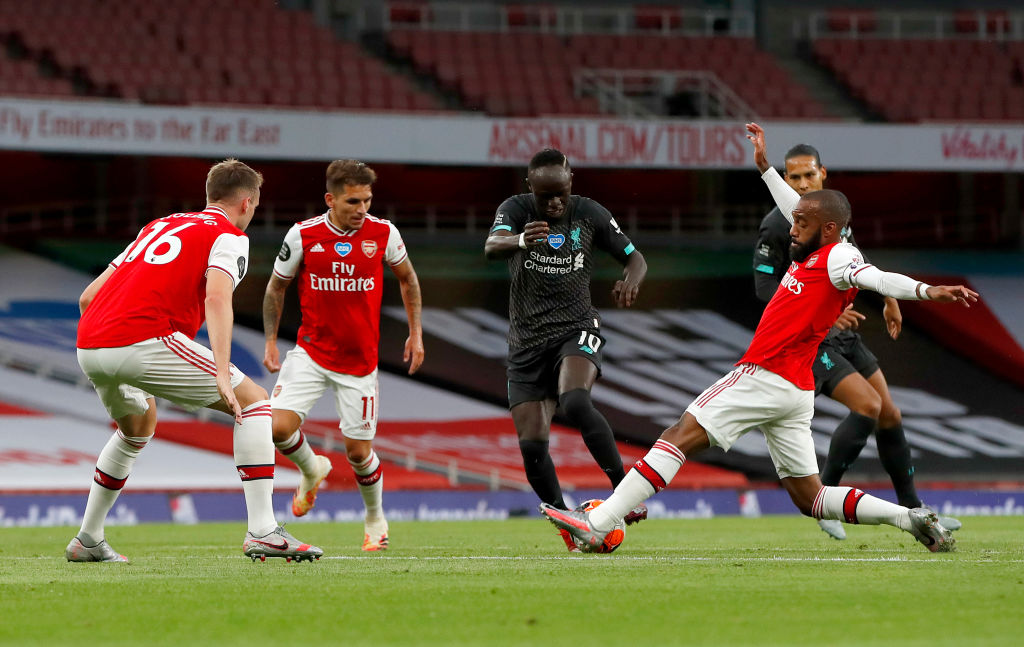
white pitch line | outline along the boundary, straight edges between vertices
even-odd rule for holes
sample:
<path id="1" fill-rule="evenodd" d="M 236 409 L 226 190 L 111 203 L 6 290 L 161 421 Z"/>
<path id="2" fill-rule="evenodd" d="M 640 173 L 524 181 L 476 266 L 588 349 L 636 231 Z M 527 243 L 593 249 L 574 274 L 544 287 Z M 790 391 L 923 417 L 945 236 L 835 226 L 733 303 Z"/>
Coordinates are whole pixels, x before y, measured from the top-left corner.
<path id="1" fill-rule="evenodd" d="M 554 556 L 455 556 L 342 555 L 338 556 L 323 556 L 321 560 L 345 560 L 352 561 L 373 560 L 396 561 L 493 561 L 497 562 L 530 561 L 547 561 L 552 562 L 569 561 L 577 563 L 605 564 L 611 561 L 652 562 L 704 562 L 708 563 L 763 562 L 820 562 L 879 563 L 946 563 L 1001 564 L 1024 563 L 1024 559 L 970 559 L 938 560 L 926 557 L 908 557 L 904 556 L 886 557 L 709 557 L 630 556 L 624 555 L 602 557 L 578 555 Z M 54 556 L 10 556 L 3 558 L 7 561 L 49 560 L 60 559 Z M 141 561 L 162 560 L 182 560 L 187 558 L 165 555 L 150 555 L 137 559 Z M 244 556 L 226 555 L 215 556 L 211 555 L 201 559 L 232 560 L 250 559 Z"/>
<path id="2" fill-rule="evenodd" d="M 895 557 L 858 558 L 835 557 L 831 558 L 815 557 L 674 557 L 640 556 L 619 556 L 602 558 L 578 555 L 569 556 L 428 556 L 323 556 L 323 560 L 356 560 L 371 559 L 401 561 L 568 561 L 583 562 L 590 559 L 592 563 L 604 563 L 604 560 L 662 562 L 830 562 L 871 562 L 946 563 L 934 559 L 924 558 Z M 964 560 L 960 559 L 958 563 L 1024 563 L 1024 559 L 999 560 L 985 559 Z"/>

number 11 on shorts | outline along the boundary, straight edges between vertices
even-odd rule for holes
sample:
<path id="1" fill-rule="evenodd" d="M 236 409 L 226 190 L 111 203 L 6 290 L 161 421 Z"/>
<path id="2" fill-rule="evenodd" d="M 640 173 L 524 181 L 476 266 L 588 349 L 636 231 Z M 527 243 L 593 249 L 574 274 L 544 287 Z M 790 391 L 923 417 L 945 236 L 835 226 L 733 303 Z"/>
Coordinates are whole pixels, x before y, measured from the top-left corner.
<path id="1" fill-rule="evenodd" d="M 368 417 L 367 415 L 369 411 L 369 419 L 375 419 L 375 396 L 362 396 L 362 419 L 367 421 Z"/>

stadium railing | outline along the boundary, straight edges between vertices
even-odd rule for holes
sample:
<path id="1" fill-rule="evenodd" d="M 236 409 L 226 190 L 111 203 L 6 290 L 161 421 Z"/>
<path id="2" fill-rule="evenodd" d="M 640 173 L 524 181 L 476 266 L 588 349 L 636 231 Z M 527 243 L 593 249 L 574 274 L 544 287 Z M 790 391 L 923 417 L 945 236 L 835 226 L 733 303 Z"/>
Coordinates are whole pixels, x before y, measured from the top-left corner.
<path id="1" fill-rule="evenodd" d="M 1024 12 L 999 10 L 913 11 L 831 9 L 827 11 L 814 11 L 806 18 L 796 19 L 793 24 L 794 36 L 813 39 L 827 37 L 905 39 L 928 39 L 1017 40 L 1024 40 Z"/>
<path id="2" fill-rule="evenodd" d="M 500 4 L 461 2 L 418 2 L 406 0 L 396 0 L 385 4 L 380 21 L 385 31 L 395 28 L 412 28 L 480 31 L 526 31 L 563 34 L 597 33 L 610 34 L 652 34 L 699 36 L 726 35 L 753 38 L 755 26 L 753 13 L 748 11 L 711 9 L 688 9 L 664 5 L 640 5 L 629 7 L 510 3 Z M 358 14 L 357 19 L 361 31 L 378 22 L 373 14 L 381 10 L 378 6 L 364 6 Z"/>

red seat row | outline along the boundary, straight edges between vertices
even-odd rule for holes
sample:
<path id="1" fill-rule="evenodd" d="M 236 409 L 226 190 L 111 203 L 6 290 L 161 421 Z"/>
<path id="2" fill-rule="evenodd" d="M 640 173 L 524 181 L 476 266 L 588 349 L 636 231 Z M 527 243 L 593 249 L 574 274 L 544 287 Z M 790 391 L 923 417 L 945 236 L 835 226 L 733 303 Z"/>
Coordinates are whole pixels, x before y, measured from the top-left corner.
<path id="1" fill-rule="evenodd" d="M 817 61 L 831 72 L 856 97 L 877 113 L 892 121 L 909 122 L 931 120 L 1007 121 L 1024 119 L 1024 44 L 966 40 L 933 40 L 824 39 L 814 42 L 813 50 Z"/>
<path id="2" fill-rule="evenodd" d="M 388 110 L 440 110 L 438 99 L 419 90 L 409 79 L 393 72 L 354 43 L 337 40 L 330 30 L 316 25 L 310 12 L 279 9 L 275 0 L 249 0 L 241 10 L 236 0 L 119 0 L 116 4 L 105 0 L 32 0 L 0 0 L 0 33 L 14 34 L 37 59 L 55 62 L 66 79 L 78 74 L 93 86 L 93 94 L 154 102 L 178 103 L 198 100 L 220 103 L 298 105 L 328 108 L 347 107 Z M 324 84 L 338 89 L 332 91 L 316 89 Z"/>
<path id="3" fill-rule="evenodd" d="M 433 75 L 441 85 L 460 95 L 469 107 L 481 107 L 492 114 L 517 116 L 532 114 L 597 114 L 599 107 L 596 101 L 584 101 L 574 94 L 576 75 L 585 69 L 652 70 L 652 78 L 660 71 L 673 72 L 686 71 L 711 72 L 764 117 L 826 117 L 824 109 L 768 54 L 758 51 L 752 38 L 684 38 L 649 35 L 579 35 L 564 37 L 551 34 L 462 32 L 412 30 L 392 30 L 388 41 L 396 54 L 407 56 L 420 73 Z M 779 98 L 765 98 L 765 92 L 779 92 Z M 646 84 L 641 80 L 630 82 L 639 87 Z"/>

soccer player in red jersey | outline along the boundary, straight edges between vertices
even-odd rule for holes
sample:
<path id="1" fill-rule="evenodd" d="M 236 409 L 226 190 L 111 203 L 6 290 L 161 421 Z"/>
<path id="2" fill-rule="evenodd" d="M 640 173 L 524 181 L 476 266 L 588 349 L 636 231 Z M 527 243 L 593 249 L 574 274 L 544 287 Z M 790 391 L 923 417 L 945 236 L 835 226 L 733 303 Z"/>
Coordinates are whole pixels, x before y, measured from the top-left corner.
<path id="1" fill-rule="evenodd" d="M 248 531 L 242 546 L 245 554 L 255 558 L 319 559 L 323 550 L 299 542 L 275 522 L 272 505 L 274 461 L 268 393 L 230 363 L 232 325 L 232 292 L 247 272 L 248 238 L 243 232 L 250 223 L 259 201 L 263 176 L 241 162 L 230 159 L 212 166 L 206 181 L 207 206 L 202 212 L 173 214 L 145 225 L 137 237 L 81 295 L 77 344 L 79 362 L 118 428 L 99 456 L 81 529 L 65 550 L 68 561 L 128 561 L 105 542 L 104 522 L 140 453 L 154 433 L 156 425 L 155 395 L 194 410 L 205 406 L 234 416 L 234 455 L 248 510 Z M 212 351 L 192 340 L 205 319 Z"/>
<path id="2" fill-rule="evenodd" d="M 270 372 L 281 372 L 271 398 L 274 444 L 302 470 L 302 480 L 293 498 L 292 513 L 300 517 L 313 507 L 319 486 L 333 467 L 326 457 L 315 454 L 299 428 L 314 404 L 329 386 L 334 393 L 348 460 L 353 470 L 365 505 L 364 551 L 376 551 L 388 548 L 388 527 L 382 508 L 382 465 L 372 447 L 379 407 L 377 369 L 384 264 L 398 277 L 410 331 L 404 347 L 404 360 L 410 363 L 409 374 L 416 373 L 424 358 L 421 323 L 421 295 L 418 280 L 399 232 L 391 222 L 369 215 L 375 171 L 355 159 L 332 161 L 327 170 L 326 214 L 295 224 L 286 235 L 264 297 L 265 365 Z M 296 345 L 281 363 L 276 341 L 286 288 L 297 277 L 302 320 Z"/>
<path id="3" fill-rule="evenodd" d="M 899 274 L 884 272 L 864 261 L 856 247 L 841 241 L 841 233 L 851 220 L 849 201 L 838 191 L 822 190 L 799 196 L 767 162 L 763 130 L 757 124 L 748 124 L 749 139 L 753 141 L 757 166 L 784 216 L 791 222 L 791 264 L 779 288 L 767 306 L 748 349 L 734 370 L 696 397 L 676 424 L 667 429 L 604 503 L 588 514 L 558 510 L 542 503 L 541 510 L 554 524 L 576 536 L 585 545 L 599 547 L 606 533 L 636 505 L 668 485 L 687 457 L 714 444 L 726 451 L 741 436 L 755 427 L 763 430 L 771 456 L 784 488 L 802 513 L 815 518 L 876 525 L 885 523 L 909 532 L 933 552 L 953 550 L 955 540 L 928 508 L 911 509 L 873 497 L 855 488 L 822 485 L 809 426 L 813 415 L 814 383 L 811 367 L 821 340 L 861 288 L 902 299 L 968 304 L 977 300 L 977 294 L 963 286 L 930 286 Z"/>
<path id="4" fill-rule="evenodd" d="M 850 412 L 833 431 L 828 452 L 821 471 L 823 485 L 838 485 L 843 475 L 860 455 L 870 435 L 875 435 L 879 460 L 890 478 L 899 504 L 909 508 L 924 506 L 916 491 L 911 451 L 903 429 L 901 412 L 893 400 L 884 374 L 876 358 L 856 330 L 865 316 L 850 307 L 842 313 L 819 347 L 812 369 L 816 394 L 821 393 L 846 406 Z M 790 223 L 776 206 L 761 222 L 753 264 L 756 295 L 766 303 L 770 301 L 790 265 Z M 798 144 L 786 152 L 784 180 L 800 195 L 823 189 L 827 173 L 817 149 L 807 144 Z M 895 340 L 901 332 L 902 318 L 898 301 L 886 296 L 883 315 L 889 335 Z M 831 537 L 841 540 L 846 538 L 845 526 L 837 520 L 818 519 L 818 526 Z M 940 515 L 940 523 L 952 532 L 963 526 L 958 519 Z M 851 229 L 844 237 L 845 241 L 857 246 Z"/>

